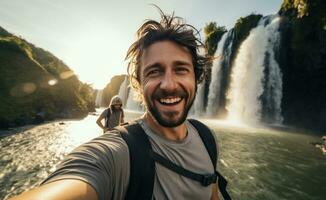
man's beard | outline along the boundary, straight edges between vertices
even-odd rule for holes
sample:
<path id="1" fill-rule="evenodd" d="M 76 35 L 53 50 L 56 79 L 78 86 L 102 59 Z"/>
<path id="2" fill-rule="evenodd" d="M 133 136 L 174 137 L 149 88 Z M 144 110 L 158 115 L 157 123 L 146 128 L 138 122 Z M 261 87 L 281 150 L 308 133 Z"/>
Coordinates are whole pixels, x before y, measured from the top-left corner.
<path id="1" fill-rule="evenodd" d="M 162 90 L 158 90 L 153 93 L 153 95 L 149 98 L 145 96 L 145 97 L 147 101 L 146 105 L 147 109 L 159 124 L 165 127 L 176 127 L 182 124 L 186 119 L 189 111 L 194 101 L 195 97 L 193 96 L 191 100 L 188 103 L 189 96 L 190 95 L 183 91 L 166 92 Z M 176 120 L 173 119 L 173 115 L 178 114 L 173 112 L 164 115 L 168 115 L 168 118 L 164 117 L 159 111 L 156 107 L 154 102 L 156 98 L 157 99 L 158 99 L 166 97 L 167 96 L 173 96 L 182 97 L 185 102 L 184 108 L 182 112 L 180 117 Z"/>

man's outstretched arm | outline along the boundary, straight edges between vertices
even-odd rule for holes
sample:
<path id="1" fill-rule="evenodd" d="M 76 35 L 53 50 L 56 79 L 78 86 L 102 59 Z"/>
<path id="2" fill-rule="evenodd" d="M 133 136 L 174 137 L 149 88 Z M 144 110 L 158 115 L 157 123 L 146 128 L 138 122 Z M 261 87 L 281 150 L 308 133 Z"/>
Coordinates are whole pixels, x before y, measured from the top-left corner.
<path id="1" fill-rule="evenodd" d="M 219 191 L 216 183 L 215 183 L 212 188 L 212 193 L 211 200 L 220 200 L 219 197 L 218 192 L 219 194 Z"/>
<path id="2" fill-rule="evenodd" d="M 29 191 L 22 193 L 22 194 L 9 200 L 98 200 L 97 194 L 93 187 L 85 182 L 79 180 L 69 179 L 63 179 L 65 180 L 60 180 L 45 184 L 39 187 Z"/>

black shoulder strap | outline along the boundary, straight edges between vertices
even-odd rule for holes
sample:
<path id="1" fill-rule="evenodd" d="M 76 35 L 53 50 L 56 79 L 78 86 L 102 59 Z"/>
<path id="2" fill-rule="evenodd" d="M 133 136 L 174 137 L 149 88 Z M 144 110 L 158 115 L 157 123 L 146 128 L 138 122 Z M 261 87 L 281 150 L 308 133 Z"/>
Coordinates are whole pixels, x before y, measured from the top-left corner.
<path id="1" fill-rule="evenodd" d="M 215 170 L 216 168 L 217 160 L 217 147 L 214 136 L 211 134 L 213 134 L 209 128 L 205 125 L 199 121 L 194 119 L 188 119 L 191 124 L 197 129 L 197 131 L 201 138 L 208 152 L 214 167 Z M 216 172 L 218 179 L 218 185 L 220 192 L 225 200 L 231 200 L 231 198 L 226 189 L 227 185 L 227 181 L 216 169 Z"/>
<path id="2" fill-rule="evenodd" d="M 189 122 L 195 127 L 205 146 L 211 159 L 211 160 L 215 170 L 216 169 L 217 157 L 217 146 L 215 142 L 215 139 L 210 130 L 208 127 L 199 121 L 194 119 L 188 119 Z"/>
<path id="3" fill-rule="evenodd" d="M 204 185 L 209 185 L 215 180 L 216 182 L 216 177 L 209 174 L 205 175 L 197 174 L 175 165 L 164 158 L 160 158 L 160 155 L 152 151 L 152 149 L 147 135 L 138 123 L 134 122 L 124 126 L 114 127 L 120 132 L 122 137 L 126 142 L 129 148 L 130 162 L 130 174 L 128 190 L 125 199 L 129 200 L 136 199 L 148 200 L 152 198 L 155 174 L 155 164 L 154 160 L 166 167 L 184 176 L 200 182 Z M 214 168 L 216 168 L 217 154 L 217 150 L 215 142 L 215 139 L 210 130 L 207 126 L 196 120 L 191 119 L 190 121 L 197 130 L 206 148 L 213 163 Z M 216 171 L 216 174 L 218 178 L 218 186 L 224 200 L 231 200 L 231 198 L 226 190 L 227 181 L 225 180 L 223 176 Z"/>
<path id="4" fill-rule="evenodd" d="M 149 153 L 152 149 L 148 137 L 144 131 L 138 123 L 134 122 L 124 126 L 115 127 L 121 134 L 122 138 L 126 141 L 129 149 L 130 161 L 130 173 L 129 184 L 125 200 L 148 200 L 152 199 L 153 190 L 155 174 L 155 163 L 151 158 Z"/>

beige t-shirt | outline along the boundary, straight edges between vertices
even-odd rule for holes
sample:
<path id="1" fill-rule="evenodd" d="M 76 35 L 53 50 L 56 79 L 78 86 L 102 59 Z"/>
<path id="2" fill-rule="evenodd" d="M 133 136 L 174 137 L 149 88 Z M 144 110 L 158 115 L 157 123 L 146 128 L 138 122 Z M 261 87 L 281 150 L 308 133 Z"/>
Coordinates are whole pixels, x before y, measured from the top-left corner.
<path id="1" fill-rule="evenodd" d="M 82 145 L 69 154 L 56 171 L 47 178 L 43 183 L 47 183 L 62 179 L 76 179 L 84 181 L 90 184 L 96 191 L 100 200 L 112 199 L 115 200 L 124 199 L 128 187 L 130 168 L 128 147 L 118 132 L 113 131 L 108 134 L 105 134 L 87 143 Z M 154 151 L 167 158 L 176 164 L 194 172 L 202 174 L 215 173 L 209 156 L 203 143 L 195 128 L 187 121 L 186 123 L 188 132 L 186 138 L 180 142 L 170 141 L 154 133 L 146 124 L 143 120 L 136 121 L 142 126 L 149 138 L 151 144 Z M 212 185 L 205 187 L 198 182 L 182 176 L 156 163 L 156 172 L 153 193 L 153 199 L 210 199 L 212 191 Z"/>

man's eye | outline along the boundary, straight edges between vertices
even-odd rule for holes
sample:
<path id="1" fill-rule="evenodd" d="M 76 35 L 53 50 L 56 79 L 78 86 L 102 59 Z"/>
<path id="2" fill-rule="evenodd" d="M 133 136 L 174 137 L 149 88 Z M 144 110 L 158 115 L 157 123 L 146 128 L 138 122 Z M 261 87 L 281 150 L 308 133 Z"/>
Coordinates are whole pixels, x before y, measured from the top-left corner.
<path id="1" fill-rule="evenodd" d="M 176 72 L 180 74 L 184 74 L 188 73 L 189 69 L 188 71 L 188 68 L 182 67 L 180 67 L 176 69 Z"/>
<path id="2" fill-rule="evenodd" d="M 161 72 L 157 69 L 153 70 L 152 70 L 147 73 L 147 76 L 154 76 L 159 74 Z"/>

